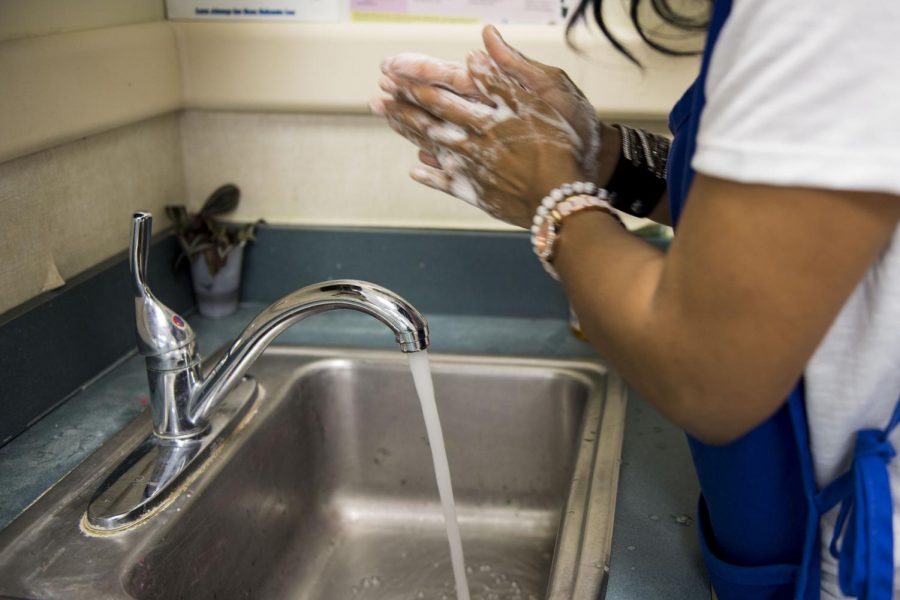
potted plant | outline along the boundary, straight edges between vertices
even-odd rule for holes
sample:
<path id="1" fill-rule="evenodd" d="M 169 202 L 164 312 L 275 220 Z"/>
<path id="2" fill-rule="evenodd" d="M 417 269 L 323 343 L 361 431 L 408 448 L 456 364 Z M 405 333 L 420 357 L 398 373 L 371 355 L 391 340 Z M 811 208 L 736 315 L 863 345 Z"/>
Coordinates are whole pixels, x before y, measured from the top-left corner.
<path id="1" fill-rule="evenodd" d="M 199 311 L 204 316 L 215 318 L 227 316 L 236 310 L 239 298 L 244 246 L 249 242 L 253 241 L 257 223 L 240 225 L 219 221 L 218 217 L 231 212 L 238 206 L 241 190 L 232 184 L 226 184 L 215 190 L 196 215 L 189 213 L 184 205 L 166 205 L 166 212 L 173 224 L 182 253 L 177 261 L 187 258 L 190 262 L 193 284 Z"/>

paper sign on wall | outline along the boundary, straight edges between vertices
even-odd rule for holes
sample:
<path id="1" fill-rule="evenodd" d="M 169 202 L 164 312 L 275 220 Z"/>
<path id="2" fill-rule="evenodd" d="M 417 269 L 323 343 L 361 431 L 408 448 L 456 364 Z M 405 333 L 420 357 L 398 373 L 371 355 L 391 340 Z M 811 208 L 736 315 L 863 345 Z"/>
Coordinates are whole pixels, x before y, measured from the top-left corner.
<path id="1" fill-rule="evenodd" d="M 279 20 L 306 22 L 335 22 L 340 20 L 340 10 L 341 0 L 166 0 L 168 19 L 192 19 L 270 21 Z"/>

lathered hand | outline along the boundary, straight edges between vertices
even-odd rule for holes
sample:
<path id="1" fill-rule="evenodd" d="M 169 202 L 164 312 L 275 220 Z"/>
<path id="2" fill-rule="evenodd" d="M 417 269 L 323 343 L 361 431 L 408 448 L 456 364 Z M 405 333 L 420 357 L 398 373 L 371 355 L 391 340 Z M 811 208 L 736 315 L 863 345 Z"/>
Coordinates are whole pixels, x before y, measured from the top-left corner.
<path id="1" fill-rule="evenodd" d="M 536 95 L 560 113 L 581 139 L 583 149 L 582 156 L 582 166 L 590 180 L 596 179 L 601 141 L 602 126 L 591 104 L 563 70 L 530 59 L 504 41 L 496 27 L 486 26 L 482 33 L 484 44 L 489 55 L 503 72 L 525 89 Z M 387 58 L 382 63 L 383 77 L 381 81 L 381 90 L 396 98 L 403 88 L 410 84 L 433 85 L 450 91 L 469 100 L 486 101 L 477 88 L 467 69 L 466 64 L 432 58 L 424 55 L 407 53 Z M 423 150 L 419 157 L 427 166 L 440 167 L 435 157 Z M 383 101 L 375 98 L 373 108 L 378 115 L 384 112 Z"/>
<path id="2" fill-rule="evenodd" d="M 583 165 L 584 141 L 559 111 L 504 72 L 491 57 L 482 52 L 474 52 L 468 57 L 467 68 L 472 84 L 483 100 L 472 100 L 445 87 L 409 80 L 397 84 L 391 99 L 384 100 L 372 108 L 386 116 L 391 126 L 433 157 L 435 163 L 416 166 L 411 174 L 416 181 L 451 194 L 478 206 L 497 218 L 527 228 L 542 196 L 563 182 L 586 179 Z"/>
<path id="3" fill-rule="evenodd" d="M 586 176 L 594 180 L 601 143 L 601 125 L 595 110 L 587 98 L 562 69 L 541 63 L 525 56 L 506 42 L 494 26 L 485 26 L 482 35 L 485 47 L 489 55 L 504 73 L 559 112 L 578 135 L 582 143 L 582 163 Z"/>

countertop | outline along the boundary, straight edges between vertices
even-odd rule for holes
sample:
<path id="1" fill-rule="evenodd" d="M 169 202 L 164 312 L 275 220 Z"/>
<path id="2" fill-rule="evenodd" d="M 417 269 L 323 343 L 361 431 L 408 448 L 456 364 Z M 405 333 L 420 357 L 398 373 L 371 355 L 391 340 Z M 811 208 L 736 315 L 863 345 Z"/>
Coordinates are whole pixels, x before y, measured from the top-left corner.
<path id="1" fill-rule="evenodd" d="M 632 391 L 628 403 L 607 596 L 610 600 L 709 599 L 708 583 L 702 563 L 694 520 L 698 488 L 684 435 Z M 110 368 L 0 450 L 0 530 L 146 407 L 147 385 L 142 357 L 130 355 Z M 427 314 L 431 330 L 432 353 L 464 353 L 599 360 L 592 347 L 573 338 L 565 320 Z M 339 347 L 395 348 L 392 334 L 379 323 L 363 315 L 340 312 L 320 315 L 301 323 L 284 333 L 275 343 Z M 227 318 L 212 321 L 195 315 L 189 317 L 204 356 L 231 341 L 263 306 L 249 303 Z"/>

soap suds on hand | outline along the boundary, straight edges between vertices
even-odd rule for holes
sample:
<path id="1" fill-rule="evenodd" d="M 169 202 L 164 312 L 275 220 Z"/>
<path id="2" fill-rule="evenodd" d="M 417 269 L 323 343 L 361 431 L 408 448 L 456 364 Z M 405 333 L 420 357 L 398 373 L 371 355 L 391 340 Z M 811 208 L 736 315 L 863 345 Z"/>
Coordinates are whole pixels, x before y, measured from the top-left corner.
<path id="1" fill-rule="evenodd" d="M 381 67 L 383 74 L 395 79 L 400 78 L 408 79 L 444 88 L 466 97 L 477 97 L 477 89 L 475 88 L 465 64 L 461 62 L 445 60 L 418 53 L 406 52 L 385 58 L 382 62 Z"/>
<path id="2" fill-rule="evenodd" d="M 385 75 L 380 85 L 383 91 L 418 107 L 414 112 L 405 114 L 403 119 L 387 114 L 392 127 L 433 155 L 440 166 L 418 165 L 410 171 L 410 176 L 419 183 L 443 191 L 492 214 L 500 211 L 485 197 L 481 184 L 495 188 L 506 187 L 500 180 L 505 179 L 499 164 L 500 157 L 493 147 L 480 145 L 477 137 L 508 121 L 519 120 L 503 130 L 503 138 L 508 143 L 523 143 L 556 146 L 573 153 L 582 161 L 585 142 L 568 121 L 551 106 L 534 99 L 533 94 L 516 83 L 484 52 L 469 58 L 468 65 L 434 58 L 415 53 L 404 53 L 385 59 L 381 67 Z M 431 85 L 440 89 L 440 102 L 419 104 L 412 92 L 404 89 L 403 78 L 416 83 Z M 586 152 L 594 156 L 599 149 L 599 136 L 595 133 Z M 463 98 L 453 82 L 464 81 L 471 95 Z M 464 121 L 468 128 L 442 119 L 447 114 Z M 373 109 L 384 109 L 384 104 L 375 102 Z M 550 127 L 541 127 L 540 122 Z"/>
<path id="3" fill-rule="evenodd" d="M 445 192 L 478 208 L 484 208 L 479 204 L 478 194 L 473 183 L 467 178 L 459 173 L 451 174 L 450 172 L 423 165 L 416 165 L 410 172 L 410 176 L 417 182 L 432 188 Z"/>
<path id="4" fill-rule="evenodd" d="M 447 191 L 456 197 L 474 206 L 482 208 L 478 191 L 474 182 L 469 179 L 463 171 L 464 162 L 464 158 L 453 152 L 444 148 L 437 148 L 437 158 L 449 182 Z"/>
<path id="5" fill-rule="evenodd" d="M 436 142 L 446 144 L 456 144 L 464 142 L 468 139 L 468 135 L 465 130 L 461 127 L 451 123 L 444 122 L 428 126 L 426 130 L 426 134 L 428 138 Z"/>
<path id="6" fill-rule="evenodd" d="M 531 94 L 515 84 L 502 70 L 493 59 L 483 53 L 475 53 L 476 59 L 471 61 L 470 68 L 480 78 L 473 78 L 475 84 L 481 94 L 492 101 L 497 107 L 491 112 L 495 124 L 517 117 L 526 117 L 540 120 L 561 132 L 571 143 L 573 147 L 580 150 L 583 145 L 581 138 L 565 118 L 551 107 L 547 107 L 552 113 L 536 111 L 523 102 L 517 102 L 515 108 L 510 107 L 506 100 L 497 94 L 491 93 L 480 79 L 496 80 L 497 85 L 502 84 L 509 90 L 513 100 L 522 94 Z M 599 147 L 599 138 L 596 145 Z"/>

